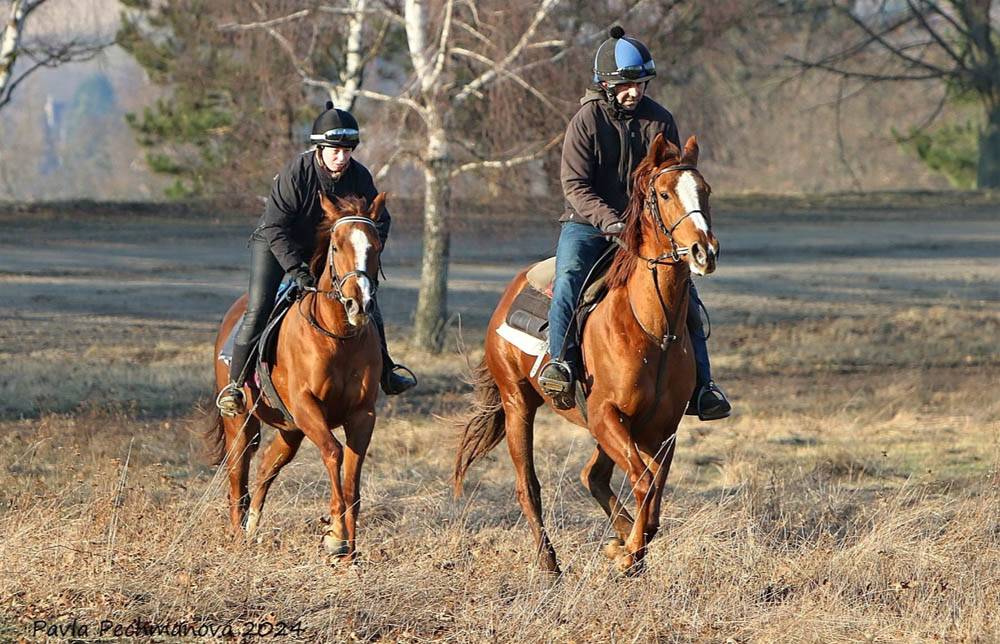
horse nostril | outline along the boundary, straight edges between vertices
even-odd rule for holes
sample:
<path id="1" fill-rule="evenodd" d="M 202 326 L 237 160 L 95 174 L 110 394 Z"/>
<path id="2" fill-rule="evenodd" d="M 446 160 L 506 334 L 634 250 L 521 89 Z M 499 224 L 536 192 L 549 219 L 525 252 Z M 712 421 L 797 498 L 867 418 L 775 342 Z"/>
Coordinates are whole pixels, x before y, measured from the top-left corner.
<path id="1" fill-rule="evenodd" d="M 697 263 L 701 265 L 705 264 L 707 260 L 707 255 L 703 247 L 700 244 L 696 243 L 691 246 L 691 251 Z"/>
<path id="2" fill-rule="evenodd" d="M 356 316 L 360 309 L 360 308 L 356 300 L 352 298 L 346 302 L 346 310 L 349 316 L 352 317 Z"/>

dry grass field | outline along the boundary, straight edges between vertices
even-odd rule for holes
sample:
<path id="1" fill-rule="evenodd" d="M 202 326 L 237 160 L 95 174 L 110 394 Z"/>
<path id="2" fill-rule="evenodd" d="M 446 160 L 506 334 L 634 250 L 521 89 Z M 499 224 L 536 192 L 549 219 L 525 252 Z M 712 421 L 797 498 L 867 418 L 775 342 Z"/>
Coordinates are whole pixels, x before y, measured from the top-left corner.
<path id="1" fill-rule="evenodd" d="M 503 444 L 471 471 L 465 496 L 453 500 L 449 480 L 457 432 L 441 418 L 459 416 L 465 406 L 455 317 L 444 355 L 423 356 L 406 343 L 418 279 L 418 225 L 399 215 L 386 257 L 388 280 L 381 293 L 394 354 L 422 376 L 418 390 L 380 404 L 380 417 L 364 474 L 358 562 L 349 567 L 328 562 L 317 550 L 330 486 L 315 447 L 307 444 L 276 481 L 254 544 L 228 540 L 222 476 L 204 463 L 194 429 L 211 398 L 212 340 L 220 315 L 245 286 L 246 238 L 253 220 L 128 206 L 2 209 L 0 221 L 0 641 L 597 643 L 762 642 L 1000 642 L 1000 199 L 981 196 L 928 194 L 769 199 L 731 198 L 715 202 L 715 228 L 724 248 L 718 273 L 697 283 L 713 317 L 712 349 L 717 380 L 730 394 L 737 412 L 724 422 L 683 421 L 661 525 L 642 577 L 621 579 L 600 552 L 609 527 L 577 478 L 593 446 L 587 433 L 544 411 L 536 428 L 536 449 L 546 517 L 565 574 L 555 583 L 532 569 L 533 543 L 514 496 L 512 474 Z M 557 231 L 487 223 L 455 232 L 449 301 L 473 361 L 478 361 L 486 321 L 506 281 L 523 265 L 552 251 Z"/>

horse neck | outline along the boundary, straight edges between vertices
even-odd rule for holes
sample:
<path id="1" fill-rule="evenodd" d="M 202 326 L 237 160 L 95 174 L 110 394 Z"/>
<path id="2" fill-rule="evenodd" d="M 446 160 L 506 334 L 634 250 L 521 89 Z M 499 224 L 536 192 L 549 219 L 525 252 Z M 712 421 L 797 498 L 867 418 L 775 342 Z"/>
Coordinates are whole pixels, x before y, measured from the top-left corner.
<path id="1" fill-rule="evenodd" d="M 659 243 L 662 237 L 658 237 L 651 226 L 645 229 L 639 252 L 640 256 L 626 284 L 626 289 L 634 315 L 648 331 L 661 336 L 668 332 L 678 336 L 686 321 L 686 310 L 682 310 L 689 302 L 686 292 L 690 278 L 690 268 L 686 261 L 659 264 L 655 265 L 655 281 L 654 273 L 642 258 L 656 258 L 668 250 Z"/>

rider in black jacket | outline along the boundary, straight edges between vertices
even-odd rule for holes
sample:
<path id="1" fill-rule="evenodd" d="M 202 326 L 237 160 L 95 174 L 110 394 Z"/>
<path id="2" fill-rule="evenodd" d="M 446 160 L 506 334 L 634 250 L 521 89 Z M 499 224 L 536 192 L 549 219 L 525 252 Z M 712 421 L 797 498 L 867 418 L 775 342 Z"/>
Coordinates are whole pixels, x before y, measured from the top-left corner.
<path id="1" fill-rule="evenodd" d="M 218 395 L 217 404 L 222 414 L 230 418 L 245 410 L 243 387 L 248 371 L 247 360 L 258 337 L 263 330 L 273 307 L 278 287 L 287 273 L 300 288 L 315 287 L 316 277 L 309 272 L 308 262 L 314 253 L 316 228 L 324 215 L 318 194 L 319 189 L 329 197 L 361 196 L 370 202 L 378 195 L 369 169 L 351 157 L 360 140 L 358 124 L 349 112 L 335 108 L 329 101 L 314 123 L 310 140 L 316 147 L 297 156 L 275 177 L 263 216 L 250 238 L 251 262 L 248 305 L 242 324 L 236 335 L 230 372 L 230 382 Z M 408 369 L 394 363 L 388 353 L 382 316 L 376 301 L 373 316 L 381 340 L 383 356 L 382 389 L 389 396 L 401 393 L 416 385 L 416 380 L 396 371 Z M 383 248 L 388 236 L 391 220 L 388 211 L 384 211 L 376 224 Z"/>

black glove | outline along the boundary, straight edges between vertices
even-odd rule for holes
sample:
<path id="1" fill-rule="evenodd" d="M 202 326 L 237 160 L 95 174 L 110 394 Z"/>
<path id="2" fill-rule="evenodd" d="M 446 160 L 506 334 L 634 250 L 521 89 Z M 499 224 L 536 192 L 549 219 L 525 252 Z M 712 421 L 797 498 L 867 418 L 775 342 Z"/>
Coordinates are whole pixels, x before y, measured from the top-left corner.
<path id="1" fill-rule="evenodd" d="M 296 285 L 300 291 L 304 291 L 314 288 L 317 282 L 316 278 L 309 270 L 307 265 L 303 263 L 290 270 L 289 274 L 293 279 Z"/>
<path id="2" fill-rule="evenodd" d="M 605 225 L 602 231 L 603 232 L 608 235 L 619 235 L 623 230 L 625 226 L 625 223 L 619 220 L 617 220 L 609 224 Z"/>

